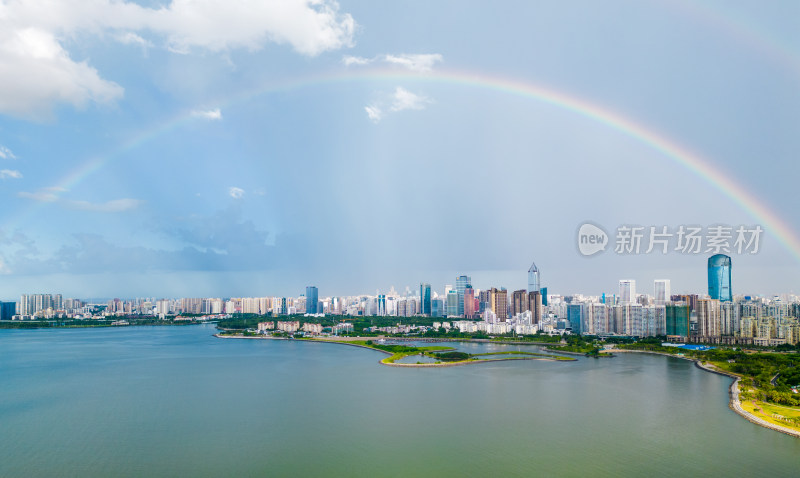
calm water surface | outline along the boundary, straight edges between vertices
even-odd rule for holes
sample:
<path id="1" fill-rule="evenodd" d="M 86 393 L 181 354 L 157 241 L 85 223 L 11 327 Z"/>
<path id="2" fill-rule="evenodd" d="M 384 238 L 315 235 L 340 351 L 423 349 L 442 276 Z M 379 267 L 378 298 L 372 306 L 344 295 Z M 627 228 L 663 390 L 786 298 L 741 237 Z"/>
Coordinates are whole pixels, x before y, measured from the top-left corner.
<path id="1" fill-rule="evenodd" d="M 396 368 L 379 365 L 382 353 L 354 347 L 294 341 L 217 339 L 211 326 L 16 331 L 0 329 L 0 476 L 537 476 L 550 475 L 567 476 L 800 476 L 800 440 L 757 427 L 727 409 L 729 379 L 701 371 L 685 360 L 637 354 L 572 362 L 512 361 L 433 369 Z M 535 348 L 491 344 L 457 344 L 458 349 L 473 353 L 507 350 L 539 351 Z"/>

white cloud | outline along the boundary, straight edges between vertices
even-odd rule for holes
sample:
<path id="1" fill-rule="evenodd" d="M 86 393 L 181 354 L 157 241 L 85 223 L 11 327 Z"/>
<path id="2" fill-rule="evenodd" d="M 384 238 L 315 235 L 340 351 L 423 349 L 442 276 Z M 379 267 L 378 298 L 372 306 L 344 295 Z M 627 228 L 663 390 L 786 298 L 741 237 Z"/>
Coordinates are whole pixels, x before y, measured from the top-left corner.
<path id="1" fill-rule="evenodd" d="M 150 9 L 125 0 L 11 0 L 0 3 L 0 114 L 37 118 L 47 116 L 57 104 L 69 104 L 79 108 L 89 103 L 107 103 L 122 97 L 123 89 L 116 83 L 103 79 L 97 71 L 86 62 L 73 59 L 61 43 L 80 34 L 101 35 L 108 33 L 119 42 L 147 47 L 153 44 L 161 44 L 170 51 L 189 53 L 197 49 L 220 52 L 236 49 L 258 50 L 268 43 L 288 44 L 299 53 L 313 56 L 325 51 L 351 46 L 356 25 L 351 15 L 339 12 L 339 5 L 333 0 L 205 0 L 201 1 L 173 0 L 165 6 Z"/>
<path id="2" fill-rule="evenodd" d="M 240 199 L 244 196 L 245 192 L 243 189 L 236 187 L 230 187 L 228 191 L 230 197 L 234 198 L 235 199 Z"/>
<path id="3" fill-rule="evenodd" d="M 18 196 L 24 198 L 30 199 L 41 202 L 57 203 L 69 208 L 97 212 L 107 212 L 111 213 L 128 211 L 139 207 L 145 201 L 129 198 L 124 198 L 111 200 L 104 202 L 95 203 L 83 200 L 76 200 L 59 197 L 59 194 L 68 190 L 60 187 L 48 187 L 32 192 L 19 192 Z"/>
<path id="4" fill-rule="evenodd" d="M 385 106 L 388 102 L 388 112 L 397 112 L 405 110 L 422 110 L 432 101 L 428 98 L 411 92 L 401 87 L 397 87 L 393 94 L 387 96 L 383 102 L 374 103 L 365 107 L 369 119 L 374 123 L 380 122 L 385 116 Z"/>
<path id="5" fill-rule="evenodd" d="M 389 54 L 369 58 L 350 56 L 343 56 L 342 63 L 346 66 L 354 65 L 359 66 L 367 65 L 372 63 L 379 62 L 401 67 L 414 71 L 421 72 L 427 72 L 432 70 L 435 64 L 444 60 L 442 54 L 401 54 L 397 55 Z"/>
<path id="6" fill-rule="evenodd" d="M 211 110 L 196 110 L 192 112 L 192 116 L 205 119 L 212 120 L 221 120 L 222 118 L 221 110 L 218 108 Z"/>
<path id="7" fill-rule="evenodd" d="M 384 59 L 386 62 L 400 66 L 412 70 L 422 72 L 430 71 L 436 63 L 441 62 L 443 58 L 441 54 L 404 54 L 400 55 L 387 55 Z"/>
<path id="8" fill-rule="evenodd" d="M 365 106 L 365 110 L 369 118 L 369 119 L 375 123 L 379 122 L 382 118 L 383 114 L 379 107 L 373 105 Z"/>
<path id="9" fill-rule="evenodd" d="M 12 152 L 11 150 L 4 146 L 0 145 L 0 158 L 5 159 L 16 159 L 16 157 Z"/>
<path id="10" fill-rule="evenodd" d="M 350 46 L 356 25 L 351 15 L 339 13 L 339 4 L 330 0 L 276 0 L 257 2 L 242 0 L 207 0 L 202 2 L 175 1 L 166 8 L 149 11 L 147 27 L 165 34 L 169 46 L 180 50 L 196 47 L 217 51 L 236 48 L 259 49 L 267 42 L 288 43 L 298 52 L 308 55 L 316 55 L 324 51 Z"/>
<path id="11" fill-rule="evenodd" d="M 19 171 L 15 170 L 2 169 L 1 171 L 0 169 L 0 179 L 5 179 L 9 178 L 18 179 L 22 178 L 22 174 Z"/>
<path id="12" fill-rule="evenodd" d="M 116 35 L 116 39 L 121 43 L 128 45 L 138 45 L 146 48 L 154 46 L 151 42 L 132 32 L 128 31 L 129 32 L 122 32 Z"/>
<path id="13" fill-rule="evenodd" d="M 342 62 L 345 66 L 358 65 L 366 65 L 372 62 L 373 60 L 367 58 L 352 56 L 346 56 L 342 58 Z"/>
<path id="14" fill-rule="evenodd" d="M 426 105 L 431 102 L 428 98 L 417 95 L 401 87 L 397 87 L 393 96 L 393 101 L 391 109 L 393 111 L 400 111 L 408 109 L 420 110 L 425 108 Z"/>
<path id="15" fill-rule="evenodd" d="M 44 30 L 33 28 L 4 28 L 4 22 L 0 21 L 0 112 L 21 117 L 38 118 L 47 116 L 54 104 L 65 103 L 81 108 L 88 102 L 107 103 L 122 96 L 123 89 L 115 83 L 101 79 L 96 70 L 85 63 L 73 61 L 58 42 L 53 34 Z"/>
<path id="16" fill-rule="evenodd" d="M 20 197 L 30 199 L 41 202 L 55 202 L 59 200 L 59 197 L 55 194 L 51 192 L 41 190 L 34 192 L 19 192 L 18 195 Z"/>

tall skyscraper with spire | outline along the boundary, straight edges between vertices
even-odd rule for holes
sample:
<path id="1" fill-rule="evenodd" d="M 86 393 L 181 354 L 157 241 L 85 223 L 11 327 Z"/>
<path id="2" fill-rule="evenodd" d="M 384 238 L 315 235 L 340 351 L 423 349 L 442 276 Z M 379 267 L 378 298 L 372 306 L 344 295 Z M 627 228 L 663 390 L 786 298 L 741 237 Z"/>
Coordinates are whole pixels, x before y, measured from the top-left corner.
<path id="1" fill-rule="evenodd" d="M 528 272 L 528 292 L 540 292 L 540 281 L 539 270 L 534 261 L 531 266 Z"/>

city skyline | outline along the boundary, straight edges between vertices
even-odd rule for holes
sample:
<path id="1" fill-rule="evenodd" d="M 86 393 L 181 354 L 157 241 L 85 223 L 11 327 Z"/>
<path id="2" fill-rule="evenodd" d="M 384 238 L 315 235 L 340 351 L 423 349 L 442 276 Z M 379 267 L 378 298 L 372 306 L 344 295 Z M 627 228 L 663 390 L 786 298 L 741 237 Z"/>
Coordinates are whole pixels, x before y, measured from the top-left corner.
<path id="1" fill-rule="evenodd" d="M 757 294 L 800 292 L 800 215 L 787 195 L 798 172 L 800 100 L 796 94 L 799 66 L 796 2 L 632 5 L 622 0 L 576 6 L 552 2 L 509 2 L 505 8 L 474 2 L 455 10 L 447 4 L 414 1 L 388 7 L 350 1 L 292 2 L 294 15 L 269 3 L 255 7 L 237 0 L 199 5 L 167 1 L 160 11 L 149 2 L 30 2 L 11 2 L 0 22 L 0 63 L 8 72 L 0 92 L 0 292 L 9 298 L 30 290 L 61 290 L 71 295 L 110 296 L 121 290 L 137 295 L 292 293 L 309 281 L 333 293 L 445 283 L 467 270 L 478 282 L 516 284 L 521 258 L 535 257 L 551 290 L 608 290 L 619 278 L 632 277 L 643 283 L 670 277 L 676 290 L 701 290 L 706 280 L 693 272 L 708 251 L 616 254 L 613 239 L 606 251 L 587 258 L 578 252 L 574 233 L 586 221 L 613 233 L 624 226 L 676 230 L 684 226 L 764 229 L 757 253 L 726 251 L 737 263 L 737 286 Z M 223 12 L 228 28 L 213 29 Z"/>
<path id="2" fill-rule="evenodd" d="M 539 269 L 534 264 L 528 271 L 528 288 L 519 290 L 510 289 L 504 284 L 493 284 L 484 288 L 472 286 L 472 277 L 465 275 L 456 276 L 456 287 L 444 283 L 441 294 L 427 282 L 420 282 L 417 295 L 414 288 L 406 287 L 401 294 L 393 285 L 383 294 L 379 288 L 375 294 L 358 293 L 322 295 L 322 299 L 331 299 L 339 297 L 367 297 L 386 298 L 415 297 L 419 302 L 419 307 L 416 312 L 421 315 L 430 315 L 433 310 L 432 301 L 439 300 L 441 309 L 454 316 L 464 316 L 468 306 L 465 303 L 465 297 L 478 299 L 476 292 L 491 294 L 495 291 L 503 291 L 506 295 L 506 304 L 513 309 L 518 308 L 516 294 L 526 293 L 525 303 L 528 307 L 531 294 L 539 294 L 541 302 L 546 306 L 547 286 L 531 292 L 531 284 L 542 285 L 539 281 Z M 731 274 L 732 262 L 730 257 L 719 254 L 707 258 L 708 287 L 706 292 L 684 290 L 672 295 L 671 279 L 653 279 L 653 293 L 646 292 L 637 292 L 636 279 L 619 279 L 617 292 L 609 294 L 602 292 L 594 294 L 583 291 L 557 292 L 552 295 L 556 297 L 567 297 L 580 296 L 595 297 L 601 300 L 618 300 L 623 304 L 634 304 L 639 297 L 652 298 L 655 305 L 663 305 L 674 297 L 687 296 L 715 299 L 721 302 L 729 302 L 737 297 L 772 298 L 784 296 L 798 298 L 796 294 L 755 294 L 745 291 L 733 293 Z M 287 295 L 282 298 L 300 298 L 306 300 L 302 310 L 309 315 L 321 312 L 317 307 L 320 303 L 319 288 L 315 286 L 306 286 L 304 293 L 297 295 Z M 26 293 L 21 296 L 54 296 L 47 299 L 60 304 L 64 299 L 64 294 Z M 166 300 L 174 300 L 177 296 L 127 296 L 127 300 L 153 299 Z M 248 296 L 240 294 L 225 296 L 211 294 L 204 298 L 244 298 Z M 279 298 L 280 295 L 268 294 L 250 298 Z M 86 300 L 89 296 L 76 296 L 65 300 Z M 112 300 L 119 300 L 120 294 Z M 202 297 L 189 295 L 184 297 Z M 513 295 L 507 295 L 513 290 Z"/>

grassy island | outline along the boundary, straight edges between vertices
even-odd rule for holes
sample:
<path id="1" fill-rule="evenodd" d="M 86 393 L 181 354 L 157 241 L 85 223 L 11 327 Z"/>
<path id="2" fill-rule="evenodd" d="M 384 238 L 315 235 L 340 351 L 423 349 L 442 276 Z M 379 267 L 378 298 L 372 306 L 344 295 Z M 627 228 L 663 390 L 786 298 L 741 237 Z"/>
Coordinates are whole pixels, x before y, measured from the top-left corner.
<path id="1" fill-rule="evenodd" d="M 597 358 L 604 357 L 609 357 L 614 356 L 610 353 L 602 352 L 603 348 L 599 343 L 592 339 L 577 335 L 571 335 L 565 337 L 562 345 L 548 345 L 546 349 L 556 352 L 564 352 L 574 354 L 581 354 L 587 357 L 593 357 Z"/>
<path id="2" fill-rule="evenodd" d="M 370 340 L 354 340 L 306 339 L 310 340 L 351 345 L 378 350 L 391 356 L 380 361 L 381 364 L 399 366 L 423 366 L 423 367 L 456 365 L 494 361 L 521 360 L 536 360 L 571 361 L 576 359 L 566 357 L 533 352 L 511 351 L 492 352 L 472 354 L 455 350 L 453 347 L 437 345 L 429 346 L 413 346 L 397 344 L 385 344 Z M 402 358 L 418 355 L 436 360 L 431 363 L 396 363 Z"/>

